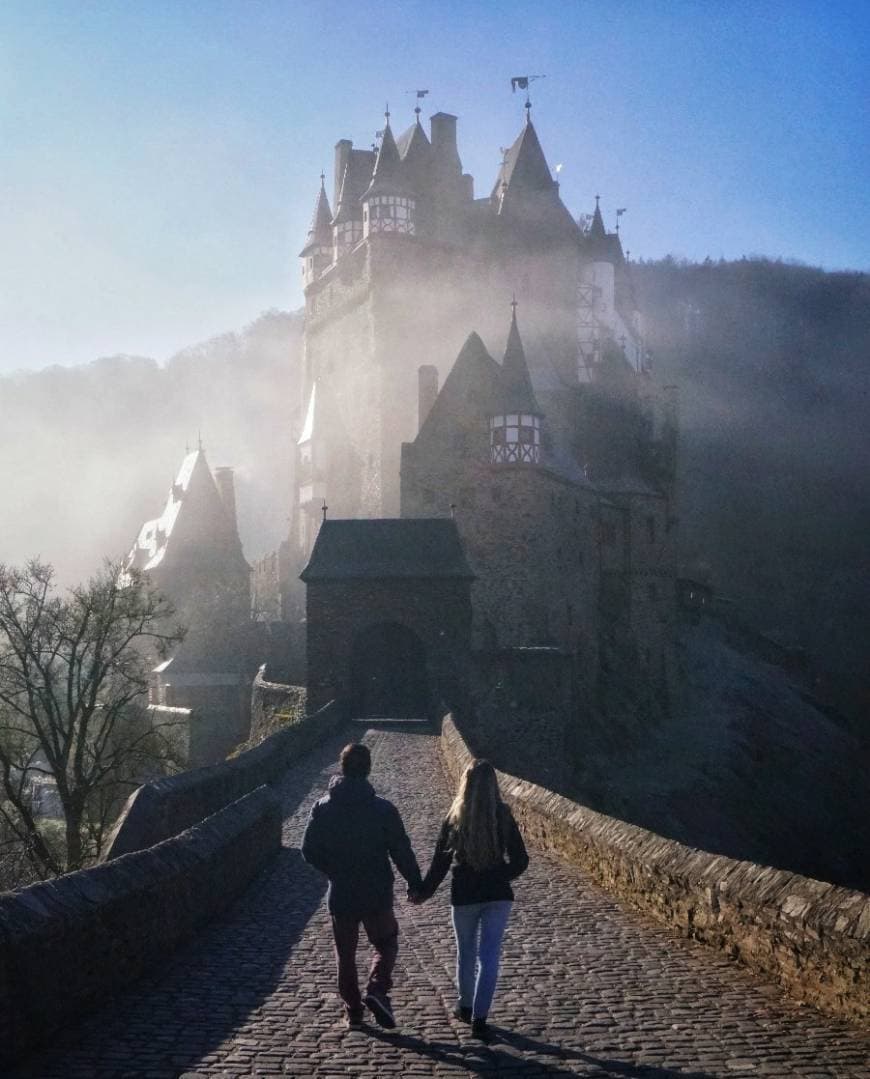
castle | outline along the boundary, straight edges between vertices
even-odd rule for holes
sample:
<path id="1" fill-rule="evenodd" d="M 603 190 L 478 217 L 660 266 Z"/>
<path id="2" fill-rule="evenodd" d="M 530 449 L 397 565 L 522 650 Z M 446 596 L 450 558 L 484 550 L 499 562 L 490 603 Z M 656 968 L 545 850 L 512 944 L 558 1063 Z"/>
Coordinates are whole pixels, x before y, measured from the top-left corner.
<path id="1" fill-rule="evenodd" d="M 395 139 L 388 114 L 378 150 L 358 150 L 345 138 L 335 146 L 334 210 L 322 181 L 301 262 L 305 289 L 304 368 L 306 411 L 298 443 L 296 499 L 293 510 L 284 614 L 299 618 L 292 581 L 311 555 L 327 506 L 329 518 L 453 518 L 476 579 L 472 587 L 472 650 L 479 657 L 535 649 L 569 657 L 575 694 L 588 701 L 609 674 L 666 690 L 671 677 L 670 641 L 674 610 L 677 420 L 673 389 L 656 385 L 618 232 L 607 232 L 597 197 L 593 213 L 578 223 L 564 205 L 526 106 L 526 123 L 504 156 L 490 194 L 475 199 L 473 179 L 461 169 L 455 115 L 434 114 L 428 137 L 419 119 Z M 498 364 L 484 342 L 504 357 Z"/>
<path id="2" fill-rule="evenodd" d="M 423 695 L 481 708 L 496 689 L 561 714 L 600 708 L 610 689 L 634 685 L 651 700 L 666 701 L 673 673 L 671 645 L 675 595 L 677 416 L 672 389 L 656 385 L 618 231 L 607 232 L 597 196 L 593 213 L 576 220 L 562 202 L 526 103 L 525 124 L 503 156 L 490 194 L 478 198 L 458 154 L 456 116 L 436 113 L 427 136 L 419 118 L 396 139 L 388 111 L 378 147 L 360 150 L 345 138 L 336 144 L 332 205 L 323 177 L 301 257 L 305 299 L 303 387 L 289 537 L 253 569 L 254 608 L 262 620 L 284 626 L 284 671 L 302 671 L 300 626 L 307 634 L 309 700 L 317 703 L 340 691 L 365 713 L 384 714 L 397 669 L 429 669 L 429 684 L 409 676 Z"/>

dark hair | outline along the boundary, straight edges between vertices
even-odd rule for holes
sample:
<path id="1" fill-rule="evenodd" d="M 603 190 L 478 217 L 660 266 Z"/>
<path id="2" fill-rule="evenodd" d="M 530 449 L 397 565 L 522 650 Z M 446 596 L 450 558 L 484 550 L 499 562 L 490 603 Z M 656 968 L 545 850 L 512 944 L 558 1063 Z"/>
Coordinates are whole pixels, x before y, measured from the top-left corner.
<path id="1" fill-rule="evenodd" d="M 363 778 L 367 777 L 371 769 L 371 756 L 369 748 L 365 745 L 360 743 L 350 743 L 343 748 L 339 758 L 343 775 L 347 777 Z"/>

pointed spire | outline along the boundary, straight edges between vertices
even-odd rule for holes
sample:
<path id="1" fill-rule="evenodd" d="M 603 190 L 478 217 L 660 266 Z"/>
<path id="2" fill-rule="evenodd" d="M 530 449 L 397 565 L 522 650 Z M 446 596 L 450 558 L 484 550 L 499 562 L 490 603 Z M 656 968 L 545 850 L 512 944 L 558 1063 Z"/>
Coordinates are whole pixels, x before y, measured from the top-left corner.
<path id="1" fill-rule="evenodd" d="M 330 208 L 325 188 L 325 174 L 321 172 L 321 185 L 310 227 L 307 236 L 305 245 L 299 255 L 304 256 L 317 246 L 329 247 L 332 242 L 331 226 L 332 220 L 332 212 Z"/>
<path id="2" fill-rule="evenodd" d="M 541 415 L 541 411 L 535 398 L 528 367 L 518 327 L 516 312 L 517 303 L 514 297 L 511 303 L 512 311 L 511 322 L 502 365 L 503 408 L 506 413 L 520 413 Z"/>
<path id="3" fill-rule="evenodd" d="M 555 193 L 556 187 L 545 158 L 533 124 L 529 118 L 512 146 L 505 152 L 499 175 L 492 193 L 494 198 L 512 193 L 551 192 Z"/>
<path id="4" fill-rule="evenodd" d="M 596 204 L 591 223 L 589 228 L 582 238 L 582 249 L 586 256 L 595 261 L 610 262 L 617 264 L 623 261 L 621 245 L 617 233 L 607 233 L 600 208 L 600 195 L 595 195 Z"/>
<path id="5" fill-rule="evenodd" d="M 411 192 L 403 174 L 402 163 L 398 148 L 389 123 L 389 110 L 385 113 L 386 122 L 371 181 L 362 198 L 367 199 L 374 195 L 388 194 L 395 195 L 410 195 Z"/>
<path id="6" fill-rule="evenodd" d="M 592 221 L 588 235 L 592 238 L 600 239 L 606 237 L 606 231 L 600 209 L 600 196 L 596 194 L 596 203 Z"/>

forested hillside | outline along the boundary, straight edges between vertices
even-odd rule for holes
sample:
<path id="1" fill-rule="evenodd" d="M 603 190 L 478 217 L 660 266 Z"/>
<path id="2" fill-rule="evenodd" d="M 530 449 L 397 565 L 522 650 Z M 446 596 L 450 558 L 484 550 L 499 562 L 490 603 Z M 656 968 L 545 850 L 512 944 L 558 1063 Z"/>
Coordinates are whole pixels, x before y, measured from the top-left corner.
<path id="1" fill-rule="evenodd" d="M 756 627 L 805 646 L 831 682 L 822 693 L 853 714 L 866 713 L 870 656 L 870 278 L 867 274 L 836 273 L 764 260 L 694 264 L 667 261 L 634 266 L 633 273 L 659 376 L 679 386 L 682 439 L 679 484 L 680 540 L 684 567 L 708 566 L 717 592 L 733 599 Z"/>
<path id="2" fill-rule="evenodd" d="M 832 679 L 833 697 L 854 716 L 866 702 L 870 634 L 868 377 L 870 354 L 870 277 L 758 260 L 688 265 L 667 260 L 632 267 L 659 378 L 679 385 L 682 433 L 678 512 L 683 568 L 709 573 L 717 592 L 733 599 L 757 627 L 804 645 Z M 286 532 L 290 496 L 292 444 L 301 405 L 300 316 L 271 311 L 240 332 L 224 335 L 181 352 L 162 367 L 150 359 L 118 355 L 76 368 L 55 367 L 0 380 L 0 482 L 4 506 L 0 561 L 19 562 L 36 553 L 53 562 L 67 582 L 88 574 L 104 556 L 126 551 L 145 517 L 157 515 L 186 446 L 201 434 L 210 463 L 236 466 L 240 527 L 249 561 L 273 547 Z"/>
<path id="3" fill-rule="evenodd" d="M 160 513 L 186 447 L 201 437 L 210 464 L 235 466 L 240 531 L 248 560 L 275 544 L 286 532 L 291 479 L 292 439 L 300 393 L 301 317 L 273 310 L 238 333 L 228 333 L 182 351 L 162 366 L 148 358 L 114 355 L 80 367 L 53 367 L 0 380 L 0 482 L 5 510 L 0 538 L 0 561 L 17 563 L 36 553 L 54 564 L 65 583 L 72 583 L 90 574 L 104 556 L 126 554 L 144 520 Z"/>

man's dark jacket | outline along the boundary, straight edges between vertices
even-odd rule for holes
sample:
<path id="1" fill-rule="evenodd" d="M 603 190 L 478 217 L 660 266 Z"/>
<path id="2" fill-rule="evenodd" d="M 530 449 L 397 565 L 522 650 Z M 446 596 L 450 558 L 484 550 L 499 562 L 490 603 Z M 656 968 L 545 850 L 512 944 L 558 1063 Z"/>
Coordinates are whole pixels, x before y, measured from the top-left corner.
<path id="1" fill-rule="evenodd" d="M 390 858 L 413 890 L 421 886 L 421 874 L 399 813 L 392 803 L 375 795 L 374 789 L 366 779 L 354 777 L 336 777 L 331 781 L 328 794 L 313 806 L 302 842 L 303 859 L 328 876 L 330 882 L 328 905 L 331 914 L 361 916 L 391 908 L 393 904 L 393 877 Z"/>

